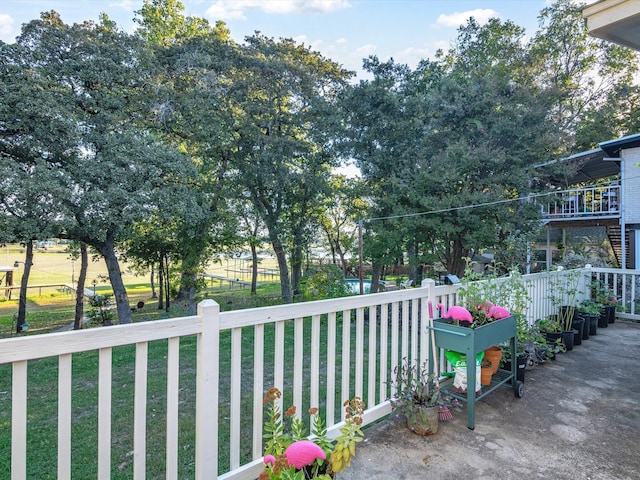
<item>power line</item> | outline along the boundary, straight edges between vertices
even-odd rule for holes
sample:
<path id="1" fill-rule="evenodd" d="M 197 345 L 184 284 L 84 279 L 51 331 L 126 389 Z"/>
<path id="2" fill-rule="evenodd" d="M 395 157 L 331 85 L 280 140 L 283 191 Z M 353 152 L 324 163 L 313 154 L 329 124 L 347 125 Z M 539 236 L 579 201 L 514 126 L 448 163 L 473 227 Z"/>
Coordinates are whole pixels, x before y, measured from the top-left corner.
<path id="1" fill-rule="evenodd" d="M 381 220 L 387 220 L 404 218 L 408 218 L 426 215 L 444 213 L 470 209 L 478 207 L 490 206 L 517 201 L 526 200 L 548 196 L 574 192 L 584 188 L 607 188 L 602 186 L 595 185 L 590 187 L 575 188 L 571 188 L 563 190 L 556 190 L 549 192 L 540 193 L 517 197 L 512 199 L 505 199 L 482 203 L 461 206 L 423 212 L 417 212 L 405 214 L 386 216 L 376 217 L 367 219 L 363 219 L 363 221 L 369 222 Z M 639 176 L 626 178 L 625 180 L 631 180 L 637 178 Z"/>

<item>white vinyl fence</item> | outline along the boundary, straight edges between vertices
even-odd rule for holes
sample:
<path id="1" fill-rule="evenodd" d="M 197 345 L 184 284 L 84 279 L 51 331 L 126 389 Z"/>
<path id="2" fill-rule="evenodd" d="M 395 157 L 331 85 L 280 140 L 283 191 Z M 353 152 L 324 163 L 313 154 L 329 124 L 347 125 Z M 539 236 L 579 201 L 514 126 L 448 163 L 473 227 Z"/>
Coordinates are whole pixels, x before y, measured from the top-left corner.
<path id="1" fill-rule="evenodd" d="M 425 361 L 430 355 L 425 326 L 429 304 L 448 306 L 455 304 L 459 285 L 435 286 L 434 281 L 425 281 L 420 288 L 335 299 L 219 313 L 219 305 L 208 299 L 199 304 L 197 316 L 0 340 L 0 438 L 10 438 L 10 448 L 0 440 L 0 477 L 17 480 L 36 476 L 35 466 L 50 458 L 47 469 L 61 479 L 70 479 L 81 463 L 95 463 L 95 477 L 107 480 L 117 475 L 138 480 L 153 475 L 169 479 L 187 478 L 256 479 L 262 468 L 264 392 L 273 385 L 283 391 L 282 406 L 296 405 L 298 413 L 317 405 L 333 437 L 341 425 L 342 402 L 359 395 L 367 405 L 364 417 L 365 426 L 390 414 L 390 376 L 401 361 Z M 588 295 L 588 285 L 594 275 L 609 275 L 612 281 L 633 288 L 620 294 L 625 302 L 634 304 L 640 271 L 584 270 L 522 276 L 532 299 L 525 315 L 530 323 L 554 311 L 548 289 L 571 276 L 578 279 L 578 298 Z M 57 390 L 57 431 L 46 431 L 45 406 L 38 407 L 39 392 L 45 389 Z M 96 365 L 96 382 L 75 380 L 92 361 Z M 48 368 L 56 372 L 57 383 L 48 387 L 36 378 Z M 78 405 L 89 391 L 95 391 L 95 405 Z M 41 449 L 48 444 L 51 451 Z"/>

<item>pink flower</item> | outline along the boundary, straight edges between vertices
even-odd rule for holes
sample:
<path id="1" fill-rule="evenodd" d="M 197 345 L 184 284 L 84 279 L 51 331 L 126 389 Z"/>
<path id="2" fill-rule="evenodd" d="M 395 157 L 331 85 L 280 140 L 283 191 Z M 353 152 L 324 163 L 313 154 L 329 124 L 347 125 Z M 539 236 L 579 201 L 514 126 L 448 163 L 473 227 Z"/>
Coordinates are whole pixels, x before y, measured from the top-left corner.
<path id="1" fill-rule="evenodd" d="M 493 318 L 497 320 L 500 319 L 506 318 L 510 316 L 510 312 L 508 310 L 503 307 L 497 306 L 492 306 L 488 313 L 488 316 Z"/>
<path id="2" fill-rule="evenodd" d="M 474 321 L 471 314 L 466 308 L 459 306 L 451 306 L 447 312 L 444 316 L 444 318 L 450 318 L 457 321 L 465 321 L 470 323 Z"/>
<path id="3" fill-rule="evenodd" d="M 483 302 L 485 303 L 481 303 L 476 306 L 476 310 L 481 311 L 490 312 L 490 311 L 494 306 L 493 302 L 487 301 Z"/>
<path id="4" fill-rule="evenodd" d="M 319 446 L 312 442 L 307 440 L 293 442 L 285 451 L 285 453 L 289 463 L 299 470 L 312 463 L 317 459 L 326 459 L 326 455 L 322 449 Z"/>
<path id="5" fill-rule="evenodd" d="M 264 465 L 275 464 L 276 462 L 276 458 L 272 455 L 266 455 L 263 460 Z"/>
<path id="6" fill-rule="evenodd" d="M 618 301 L 619 300 L 615 297 L 614 296 L 611 300 L 612 302 L 617 303 Z"/>

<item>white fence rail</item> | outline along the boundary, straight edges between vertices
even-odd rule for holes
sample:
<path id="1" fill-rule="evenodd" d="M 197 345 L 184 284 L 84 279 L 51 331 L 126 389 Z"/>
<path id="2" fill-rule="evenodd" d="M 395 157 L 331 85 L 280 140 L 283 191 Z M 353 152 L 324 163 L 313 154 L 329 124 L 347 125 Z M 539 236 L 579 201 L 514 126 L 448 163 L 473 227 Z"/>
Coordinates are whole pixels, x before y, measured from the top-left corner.
<path id="1" fill-rule="evenodd" d="M 29 405 L 37 402 L 37 388 L 48 388 L 28 379 L 45 368 L 54 368 L 58 382 L 49 388 L 57 389 L 57 430 L 48 444 L 57 445 L 49 471 L 57 471 L 57 479 L 72 478 L 78 462 L 94 462 L 97 479 L 110 479 L 116 469 L 131 469 L 129 477 L 140 480 L 149 474 L 151 458 L 160 454 L 160 470 L 163 478 L 234 479 L 256 479 L 262 468 L 263 428 L 263 394 L 272 385 L 283 391 L 282 405 L 295 404 L 299 413 L 318 405 L 332 436 L 341 425 L 342 401 L 360 395 L 367 405 L 363 423 L 368 424 L 390 414 L 390 381 L 393 370 L 403 359 L 425 361 L 430 355 L 424 324 L 429 304 L 455 305 L 458 285 L 437 286 L 431 281 L 424 281 L 422 287 L 361 296 L 220 313 L 218 304 L 210 300 L 200 303 L 197 316 L 103 328 L 0 340 L 0 392 L 6 386 L 10 394 L 0 397 L 0 437 L 10 433 L 10 467 L 5 456 L 0 462 L 0 477 L 17 480 L 33 476 L 29 459 L 47 453 L 34 451 L 33 435 L 37 435 L 38 412 Z M 625 305 L 631 305 L 629 318 L 637 318 L 635 309 L 640 271 L 584 270 L 522 276 L 532 298 L 525 315 L 530 323 L 553 312 L 551 287 L 577 277 L 577 299 L 589 294 L 588 284 L 595 275 L 616 285 Z M 96 355 L 96 404 L 80 411 L 77 405 L 83 385 L 76 385 L 74 367 L 83 368 L 95 358 L 85 355 Z M 94 416 L 97 427 L 95 435 L 76 428 L 84 416 Z M 78 445 L 93 442 L 94 459 L 77 453 Z M 165 395 L 158 395 L 156 383 L 158 375 Z M 123 463 L 117 449 L 127 452 L 128 460 Z M 132 416 L 119 417 L 129 404 Z M 39 363 L 48 358 L 50 366 Z"/>

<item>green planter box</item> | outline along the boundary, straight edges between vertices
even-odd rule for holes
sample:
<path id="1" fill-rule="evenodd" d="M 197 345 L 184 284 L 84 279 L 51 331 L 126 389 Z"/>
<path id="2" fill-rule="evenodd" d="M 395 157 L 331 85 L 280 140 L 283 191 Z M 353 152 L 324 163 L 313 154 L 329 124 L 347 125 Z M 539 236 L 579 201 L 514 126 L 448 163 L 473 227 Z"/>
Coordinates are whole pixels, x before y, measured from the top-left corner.
<path id="1" fill-rule="evenodd" d="M 475 429 L 475 402 L 490 393 L 497 388 L 509 382 L 516 389 L 516 345 L 517 325 L 515 316 L 511 316 L 504 319 L 498 320 L 474 329 L 459 326 L 447 323 L 447 319 L 434 319 L 434 326 L 435 340 L 437 347 L 465 354 L 467 358 L 473 360 L 467 362 L 467 386 L 474 386 L 476 382 L 476 365 L 474 360 L 479 352 L 483 351 L 490 347 L 509 340 L 511 351 L 511 365 L 509 370 L 499 370 L 490 386 L 483 387 L 482 394 L 477 396 L 474 388 L 468 388 L 466 397 L 453 395 L 468 402 L 468 428 Z"/>

